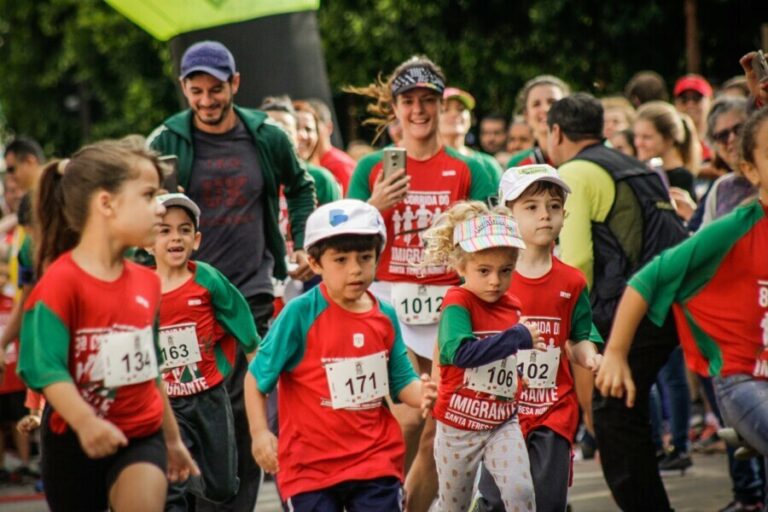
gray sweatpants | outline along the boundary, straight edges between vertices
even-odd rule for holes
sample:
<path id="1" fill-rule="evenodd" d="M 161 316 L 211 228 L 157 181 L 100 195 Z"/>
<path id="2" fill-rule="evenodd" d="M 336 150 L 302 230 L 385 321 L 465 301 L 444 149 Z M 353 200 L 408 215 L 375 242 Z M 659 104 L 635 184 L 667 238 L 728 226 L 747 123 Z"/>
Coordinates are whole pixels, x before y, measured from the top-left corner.
<path id="1" fill-rule="evenodd" d="M 464 512 L 469 508 L 473 493 L 473 485 L 478 467 L 482 461 L 494 479 L 502 494 L 502 500 L 507 512 L 524 512 L 535 511 L 535 499 L 527 451 L 516 416 L 495 429 L 487 431 L 465 431 L 448 426 L 438 421 L 435 442 L 435 456 L 438 474 L 439 488 L 437 511 L 446 512 Z"/>

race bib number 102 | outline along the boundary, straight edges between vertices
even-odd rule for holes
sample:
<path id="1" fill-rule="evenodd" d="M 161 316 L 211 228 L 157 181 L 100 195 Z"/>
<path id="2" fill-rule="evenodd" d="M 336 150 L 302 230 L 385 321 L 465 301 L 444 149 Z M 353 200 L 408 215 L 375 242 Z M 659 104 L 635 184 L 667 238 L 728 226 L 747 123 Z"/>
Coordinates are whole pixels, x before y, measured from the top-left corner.
<path id="1" fill-rule="evenodd" d="M 140 383 L 157 378 L 158 370 L 152 331 L 150 327 L 140 330 L 105 334 L 101 341 L 99 353 L 102 360 L 104 372 L 104 386 L 110 388 Z"/>
<path id="2" fill-rule="evenodd" d="M 382 351 L 371 355 L 357 358 L 351 358 L 326 364 L 325 368 L 331 397 L 332 409 L 353 408 L 367 402 L 382 398 L 389 393 L 387 356 L 386 352 Z"/>
<path id="3" fill-rule="evenodd" d="M 547 388 L 554 388 L 556 384 L 556 377 L 559 366 L 560 358 L 560 348 L 552 346 L 545 351 L 530 349 L 518 351 L 518 369 L 522 377 L 526 382 L 528 388 L 536 389 Z"/>

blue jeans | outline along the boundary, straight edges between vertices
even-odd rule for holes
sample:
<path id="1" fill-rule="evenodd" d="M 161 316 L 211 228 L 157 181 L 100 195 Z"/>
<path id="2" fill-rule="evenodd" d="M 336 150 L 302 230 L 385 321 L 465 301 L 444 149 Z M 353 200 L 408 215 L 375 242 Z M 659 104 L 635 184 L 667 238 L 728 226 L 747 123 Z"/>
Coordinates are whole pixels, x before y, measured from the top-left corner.
<path id="1" fill-rule="evenodd" d="M 657 449 L 662 448 L 661 441 L 661 410 L 666 410 L 669 416 L 672 439 L 672 443 L 676 451 L 684 453 L 688 452 L 688 430 L 690 418 L 690 395 L 686 377 L 685 367 L 682 349 L 678 346 L 671 353 L 667 361 L 658 373 L 656 386 L 661 393 L 656 393 L 652 389 L 650 398 L 651 418 L 654 442 Z M 662 407 L 666 401 L 668 408 Z M 662 395 L 665 400 L 660 399 Z"/>
<path id="2" fill-rule="evenodd" d="M 736 374 L 726 377 L 717 377 L 713 379 L 718 403 L 723 418 L 728 425 L 732 427 L 754 448 L 765 457 L 766 467 L 768 467 L 768 381 L 754 379 L 751 375 L 741 374 Z"/>
<path id="3" fill-rule="evenodd" d="M 733 484 L 733 498 L 743 503 L 755 503 L 764 501 L 764 460 L 759 458 L 752 458 L 745 460 L 738 460 L 734 458 L 735 448 L 726 446 L 730 477 Z M 714 413 L 722 425 L 726 425 L 719 408 L 715 394 L 712 378 L 700 376 L 701 384 Z"/>

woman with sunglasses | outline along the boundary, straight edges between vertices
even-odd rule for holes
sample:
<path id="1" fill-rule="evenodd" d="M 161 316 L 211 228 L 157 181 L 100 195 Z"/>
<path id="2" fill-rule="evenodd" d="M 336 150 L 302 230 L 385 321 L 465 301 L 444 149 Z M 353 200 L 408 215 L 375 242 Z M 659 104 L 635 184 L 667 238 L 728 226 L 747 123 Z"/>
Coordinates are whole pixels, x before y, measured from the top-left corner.
<path id="1" fill-rule="evenodd" d="M 747 118 L 747 102 L 744 98 L 724 97 L 715 102 L 707 119 L 707 133 L 715 153 L 713 164 L 717 169 L 725 174 L 716 180 L 708 192 L 704 202 L 704 207 L 701 226 L 705 225 L 728 213 L 749 198 L 754 197 L 756 189 L 741 173 L 739 164 L 740 160 L 738 141 L 741 129 Z"/>

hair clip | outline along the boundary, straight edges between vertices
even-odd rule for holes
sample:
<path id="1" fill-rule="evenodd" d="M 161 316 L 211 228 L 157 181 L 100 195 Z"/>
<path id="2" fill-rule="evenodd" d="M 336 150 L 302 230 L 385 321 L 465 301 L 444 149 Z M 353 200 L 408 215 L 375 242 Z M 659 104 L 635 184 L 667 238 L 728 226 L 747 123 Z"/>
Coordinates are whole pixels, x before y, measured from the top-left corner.
<path id="1" fill-rule="evenodd" d="M 63 159 L 58 162 L 57 167 L 57 173 L 63 176 L 67 167 L 70 162 L 70 159 Z"/>

